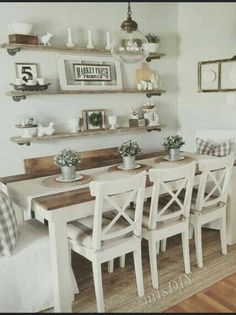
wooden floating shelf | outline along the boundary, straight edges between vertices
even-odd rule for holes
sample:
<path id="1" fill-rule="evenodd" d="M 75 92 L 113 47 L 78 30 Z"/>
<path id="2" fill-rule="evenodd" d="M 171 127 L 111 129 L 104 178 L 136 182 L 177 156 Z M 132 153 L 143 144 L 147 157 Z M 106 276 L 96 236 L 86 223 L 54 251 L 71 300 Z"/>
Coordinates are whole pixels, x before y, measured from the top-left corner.
<path id="1" fill-rule="evenodd" d="M 146 91 L 148 90 L 127 89 L 124 89 L 122 90 L 74 90 L 72 91 L 68 90 L 48 91 L 50 90 L 42 91 L 11 91 L 6 93 L 6 95 L 10 96 L 16 101 L 27 98 L 25 97 L 27 96 L 48 95 L 66 95 L 70 94 L 70 95 L 91 94 L 105 94 L 109 93 L 112 94 L 117 93 L 115 94 L 122 93 L 135 93 L 146 94 L 147 97 L 155 96 L 155 95 L 159 96 L 166 91 L 161 89 L 152 90 Z"/>
<path id="2" fill-rule="evenodd" d="M 161 131 L 161 128 L 165 126 L 161 125 L 157 125 L 159 126 L 154 126 L 132 127 L 123 127 L 115 129 L 94 130 L 78 132 L 79 133 L 70 133 L 68 132 L 56 133 L 50 136 L 46 136 L 40 137 L 36 136 L 29 138 L 23 138 L 19 136 L 11 137 L 10 139 L 11 141 L 20 145 L 30 145 L 31 142 L 36 142 L 47 141 L 73 138 L 77 138 L 89 136 L 103 135 L 119 133 L 125 132 L 144 131 L 148 131 L 148 132 L 156 130 L 157 131 Z"/>
<path id="3" fill-rule="evenodd" d="M 52 46 L 36 45 L 20 44 L 14 43 L 2 43 L 0 47 L 3 48 L 7 49 L 7 50 L 10 55 L 14 55 L 21 50 L 29 50 L 42 51 L 57 52 L 61 52 L 66 53 L 64 52 L 73 53 L 77 53 L 96 54 L 111 55 L 111 51 L 109 50 L 104 49 L 100 48 L 93 49 L 83 48 L 67 48 L 62 46 L 54 47 Z M 159 59 L 164 56 L 166 55 L 163 53 L 155 52 L 157 53 L 150 53 L 148 58 L 150 57 L 151 59 L 147 61 L 152 61 L 150 60 L 153 59 Z"/>

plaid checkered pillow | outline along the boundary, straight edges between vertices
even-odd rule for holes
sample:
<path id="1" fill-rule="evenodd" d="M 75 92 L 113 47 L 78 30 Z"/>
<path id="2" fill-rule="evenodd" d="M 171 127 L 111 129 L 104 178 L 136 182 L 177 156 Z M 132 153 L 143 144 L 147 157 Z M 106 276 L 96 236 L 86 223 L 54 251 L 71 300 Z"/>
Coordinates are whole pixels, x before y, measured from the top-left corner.
<path id="1" fill-rule="evenodd" d="M 198 138 L 196 138 L 196 153 L 199 154 L 212 155 L 214 149 L 214 145 L 202 139 Z"/>
<path id="2" fill-rule="evenodd" d="M 234 139 L 230 139 L 226 141 L 225 142 L 214 146 L 214 149 L 212 155 L 214 156 L 223 157 L 230 154 L 231 153 L 231 149 L 234 142 Z"/>
<path id="3" fill-rule="evenodd" d="M 0 191 L 0 256 L 7 255 L 5 256 L 10 256 L 16 242 L 17 232 L 17 223 L 14 209 L 13 204 L 11 200 L 4 192 Z"/>
<path id="4" fill-rule="evenodd" d="M 197 154 L 202 154 L 215 156 L 219 157 L 223 157 L 228 155 L 231 153 L 233 142 L 234 144 L 234 139 L 230 139 L 220 144 L 216 144 L 210 143 L 202 139 L 198 138 L 196 138 L 196 148 Z"/>

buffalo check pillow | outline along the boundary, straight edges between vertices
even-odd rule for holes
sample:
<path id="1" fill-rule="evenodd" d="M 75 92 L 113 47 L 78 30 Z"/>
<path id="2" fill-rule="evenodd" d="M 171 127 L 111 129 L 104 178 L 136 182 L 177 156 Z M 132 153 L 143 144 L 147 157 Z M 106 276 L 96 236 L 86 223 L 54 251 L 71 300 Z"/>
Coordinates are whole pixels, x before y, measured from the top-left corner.
<path id="1" fill-rule="evenodd" d="M 16 218 L 13 204 L 11 200 L 4 192 L 0 191 L 0 256 L 10 256 L 14 247 L 16 242 L 17 232 L 17 222 Z"/>
<path id="2" fill-rule="evenodd" d="M 219 157 L 223 157 L 226 156 L 230 154 L 232 150 L 232 146 L 234 142 L 234 139 L 230 139 L 220 144 L 214 144 L 199 138 L 196 138 L 196 148 L 197 154 L 202 154 L 215 156 Z"/>

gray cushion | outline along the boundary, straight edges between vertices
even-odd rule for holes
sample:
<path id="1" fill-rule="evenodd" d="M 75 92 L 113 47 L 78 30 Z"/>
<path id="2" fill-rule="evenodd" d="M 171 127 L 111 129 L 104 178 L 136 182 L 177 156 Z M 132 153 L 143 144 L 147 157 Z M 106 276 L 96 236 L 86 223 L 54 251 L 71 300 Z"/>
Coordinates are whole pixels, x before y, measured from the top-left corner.
<path id="1" fill-rule="evenodd" d="M 11 200 L 4 192 L 0 191 L 0 256 L 10 256 L 15 245 L 17 236 L 17 222 L 14 209 L 13 203 Z"/>
<path id="2" fill-rule="evenodd" d="M 92 248 L 92 238 L 93 230 L 94 216 L 90 216 L 71 222 L 67 224 L 67 233 L 68 237 L 73 243 L 82 245 L 88 248 Z M 121 243 L 123 239 L 133 235 L 132 232 L 119 237 L 104 241 L 102 241 L 102 247 L 110 246 Z M 111 221 L 117 214 L 116 210 L 111 210 L 104 213 L 102 219 L 102 226 L 103 228 L 108 225 Z M 112 227 L 109 232 L 114 232 L 123 228 L 129 226 L 126 220 L 121 217 L 118 220 Z M 127 215 L 129 210 L 126 210 Z"/>

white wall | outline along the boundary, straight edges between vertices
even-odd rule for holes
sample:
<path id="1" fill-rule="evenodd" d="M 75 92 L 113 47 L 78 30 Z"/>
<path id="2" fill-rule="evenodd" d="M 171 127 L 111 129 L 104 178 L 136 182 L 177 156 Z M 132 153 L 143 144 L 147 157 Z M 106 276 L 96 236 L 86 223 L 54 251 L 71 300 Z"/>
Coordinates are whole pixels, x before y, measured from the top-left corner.
<path id="1" fill-rule="evenodd" d="M 236 55 L 236 3 L 178 3 L 178 21 L 179 49 L 177 58 L 178 62 L 178 126 L 181 133 L 184 137 L 186 141 L 185 149 L 191 150 L 195 150 L 195 131 L 205 129 L 235 129 L 236 123 L 236 93 L 199 93 L 197 82 L 197 66 L 199 61 L 230 58 Z"/>
<path id="2" fill-rule="evenodd" d="M 137 21 L 141 30 L 145 33 L 151 31 L 158 33 L 161 38 L 161 51 L 166 52 L 166 57 L 151 62 L 150 67 L 158 73 L 162 79 L 166 93 L 159 97 L 152 98 L 158 105 L 158 110 L 161 122 L 167 126 L 160 132 L 99 136 L 89 137 L 85 139 L 69 140 L 60 140 L 52 142 L 33 143 L 28 147 L 18 145 L 10 141 L 10 137 L 21 134 L 14 126 L 17 119 L 26 114 L 33 116 L 45 125 L 52 119 L 56 124 L 57 131 L 68 129 L 67 120 L 71 114 L 80 114 L 82 109 L 103 108 L 123 117 L 123 123 L 127 125 L 131 106 L 141 106 L 146 99 L 145 95 L 131 94 L 83 95 L 85 96 L 72 95 L 27 97 L 27 99 L 16 103 L 9 97 L 4 94 L 11 89 L 9 83 L 15 79 L 15 72 L 14 63 L 19 62 L 39 63 L 40 76 L 47 77 L 54 87 L 59 85 L 56 61 L 57 52 L 41 52 L 23 51 L 11 58 L 4 49 L 0 49 L 0 123 L 1 127 L 0 140 L 0 176 L 12 175 L 24 172 L 23 165 L 24 158 L 55 154 L 64 147 L 71 147 L 81 151 L 105 147 L 118 146 L 124 141 L 130 138 L 137 140 L 145 152 L 162 149 L 161 145 L 164 137 L 176 131 L 177 123 L 177 9 L 176 3 L 132 3 L 133 19 Z M 0 43 L 8 42 L 8 33 L 7 24 L 17 21 L 28 21 L 34 24 L 33 32 L 43 34 L 49 30 L 54 36 L 50 43 L 56 45 L 65 44 L 67 39 L 66 27 L 71 27 L 74 42 L 80 47 L 86 47 L 86 29 L 91 29 L 95 32 L 96 40 L 96 47 L 105 47 L 105 31 L 113 31 L 118 30 L 121 23 L 126 17 L 127 3 L 15 3 L 8 3 L 0 3 Z M 123 83 L 129 87 L 134 87 L 134 72 L 140 65 L 131 66 L 127 64 L 123 69 Z"/>

